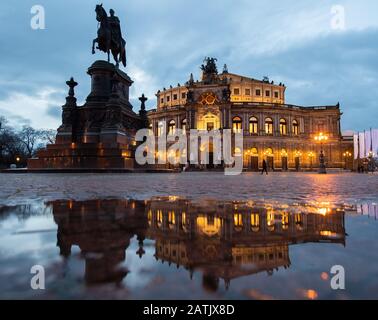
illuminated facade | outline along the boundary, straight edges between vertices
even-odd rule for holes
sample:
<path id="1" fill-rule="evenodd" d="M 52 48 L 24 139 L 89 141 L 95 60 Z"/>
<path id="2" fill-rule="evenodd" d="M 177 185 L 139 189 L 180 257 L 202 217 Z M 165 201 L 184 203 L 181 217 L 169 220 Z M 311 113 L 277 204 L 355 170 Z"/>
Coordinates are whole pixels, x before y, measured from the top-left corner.
<path id="1" fill-rule="evenodd" d="M 157 92 L 157 108 L 148 113 L 151 128 L 156 136 L 162 135 L 162 126 L 166 122 L 166 133 L 173 133 L 177 129 L 181 129 L 189 133 L 190 129 L 206 130 L 231 129 L 235 132 L 243 132 L 244 144 L 243 165 L 245 169 L 256 170 L 262 167 L 262 159 L 266 160 L 271 168 L 285 171 L 291 169 L 311 169 L 317 167 L 319 163 L 318 158 L 321 146 L 315 140 L 315 136 L 321 132 L 329 137 L 323 147 L 328 167 L 342 168 L 346 165 L 342 156 L 344 152 L 353 150 L 353 145 L 342 140 L 340 128 L 341 113 L 339 104 L 329 106 L 305 107 L 286 104 L 285 97 L 286 86 L 282 83 L 276 84 L 268 79 L 258 80 L 230 73 L 225 65 L 223 73 L 218 73 L 214 58 L 207 58 L 202 66 L 202 77 L 200 81 L 194 81 L 193 75 L 184 86 L 171 87 Z M 212 158 L 213 148 L 211 143 L 207 148 L 210 154 L 210 163 Z M 190 149 L 187 153 L 188 162 L 190 159 Z"/>

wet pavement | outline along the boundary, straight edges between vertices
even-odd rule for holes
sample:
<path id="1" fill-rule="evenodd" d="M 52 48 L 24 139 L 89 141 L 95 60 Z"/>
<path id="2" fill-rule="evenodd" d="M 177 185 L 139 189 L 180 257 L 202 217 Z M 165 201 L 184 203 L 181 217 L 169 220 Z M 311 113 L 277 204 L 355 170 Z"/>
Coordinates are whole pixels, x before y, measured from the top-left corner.
<path id="1" fill-rule="evenodd" d="M 378 299 L 378 175 L 336 174 L 325 175 L 286 173 L 274 173 L 267 176 L 244 174 L 238 177 L 229 177 L 215 173 L 194 173 L 188 174 L 128 174 L 42 175 L 12 174 L 0 175 L 0 299 L 47 299 L 319 299 Z M 45 271 L 45 290 L 32 290 L 30 284 L 33 275 L 30 271 L 32 265 L 42 265 Z M 345 290 L 331 289 L 331 267 L 340 264 L 345 270 Z"/>

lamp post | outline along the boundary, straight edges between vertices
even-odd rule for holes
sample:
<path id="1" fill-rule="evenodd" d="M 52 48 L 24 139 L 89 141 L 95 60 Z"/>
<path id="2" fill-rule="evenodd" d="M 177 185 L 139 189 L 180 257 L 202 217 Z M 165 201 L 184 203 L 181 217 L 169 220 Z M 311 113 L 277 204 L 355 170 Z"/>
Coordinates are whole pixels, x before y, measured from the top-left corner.
<path id="1" fill-rule="evenodd" d="M 326 168 L 324 156 L 323 147 L 323 142 L 328 140 L 328 136 L 323 134 L 321 131 L 319 134 L 315 136 L 315 141 L 320 142 L 320 147 L 319 164 L 319 168 L 318 173 L 321 174 L 326 174 Z"/>
<path id="2" fill-rule="evenodd" d="M 343 153 L 344 161 L 344 170 L 348 169 L 347 168 L 347 164 L 348 160 L 352 155 L 351 152 L 347 151 Z"/>
<path id="3" fill-rule="evenodd" d="M 370 150 L 368 154 L 368 171 L 374 172 L 374 165 L 375 167 L 374 160 L 374 154 L 372 150 Z"/>

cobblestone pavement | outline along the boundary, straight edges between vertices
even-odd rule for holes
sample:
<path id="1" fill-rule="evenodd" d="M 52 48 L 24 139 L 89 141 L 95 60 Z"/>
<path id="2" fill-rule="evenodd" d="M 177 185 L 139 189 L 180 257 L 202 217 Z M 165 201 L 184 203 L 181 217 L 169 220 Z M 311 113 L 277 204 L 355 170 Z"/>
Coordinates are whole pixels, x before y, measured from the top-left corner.
<path id="1" fill-rule="evenodd" d="M 68 199 L 82 200 L 104 198 L 122 198 L 145 199 L 155 196 L 173 195 L 182 196 L 194 199 L 203 198 L 209 198 L 223 200 L 263 200 L 285 202 L 310 202 L 314 201 L 351 204 L 378 201 L 378 174 L 334 173 L 322 175 L 314 173 L 271 173 L 267 176 L 256 173 L 247 173 L 237 176 L 226 176 L 222 173 L 201 172 L 173 173 L 154 174 L 143 173 L 133 174 L 0 174 L 0 205 L 11 205 L 32 202 L 36 200 L 45 200 Z"/>

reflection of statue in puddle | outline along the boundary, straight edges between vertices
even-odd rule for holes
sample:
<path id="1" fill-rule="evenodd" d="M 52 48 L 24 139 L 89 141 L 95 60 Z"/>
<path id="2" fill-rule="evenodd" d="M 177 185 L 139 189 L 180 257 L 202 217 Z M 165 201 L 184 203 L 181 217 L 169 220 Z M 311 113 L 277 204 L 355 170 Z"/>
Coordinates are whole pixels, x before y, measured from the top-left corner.
<path id="1" fill-rule="evenodd" d="M 126 250 L 130 244 L 130 240 L 138 231 L 138 229 L 143 229 L 144 220 L 134 216 L 141 208 L 134 202 L 121 201 L 115 200 L 105 200 L 103 201 L 87 201 L 83 202 L 59 201 L 53 203 L 53 212 L 55 221 L 58 225 L 57 244 L 59 246 L 61 255 L 67 258 L 71 253 L 71 246 L 76 245 L 81 249 L 81 254 L 85 260 L 85 279 L 87 284 L 107 283 L 111 282 L 119 285 L 128 272 L 121 264 L 126 260 Z M 143 250 L 142 240 L 140 250 Z"/>
<path id="2" fill-rule="evenodd" d="M 58 245 L 63 256 L 69 256 L 72 245 L 78 245 L 86 261 L 85 278 L 88 284 L 108 282 L 120 283 L 128 272 L 121 266 L 126 258 L 125 253 L 130 243 L 130 239 L 136 235 L 139 247 L 136 253 L 141 258 L 145 253 L 143 242 L 145 238 L 155 240 L 155 259 L 186 268 L 192 278 L 194 271 L 201 271 L 204 290 L 212 292 L 218 290 L 220 278 L 224 281 L 226 288 L 230 285 L 230 280 L 264 271 L 271 275 L 280 268 L 290 268 L 289 245 L 311 242 L 345 243 L 344 211 L 327 208 L 317 208 L 309 213 L 309 207 L 285 207 L 277 210 L 267 206 L 257 206 L 239 202 L 219 202 L 209 201 L 196 203 L 174 197 L 168 197 L 142 201 L 112 200 L 78 202 L 64 201 L 53 202 L 53 214 L 58 227 Z"/>

